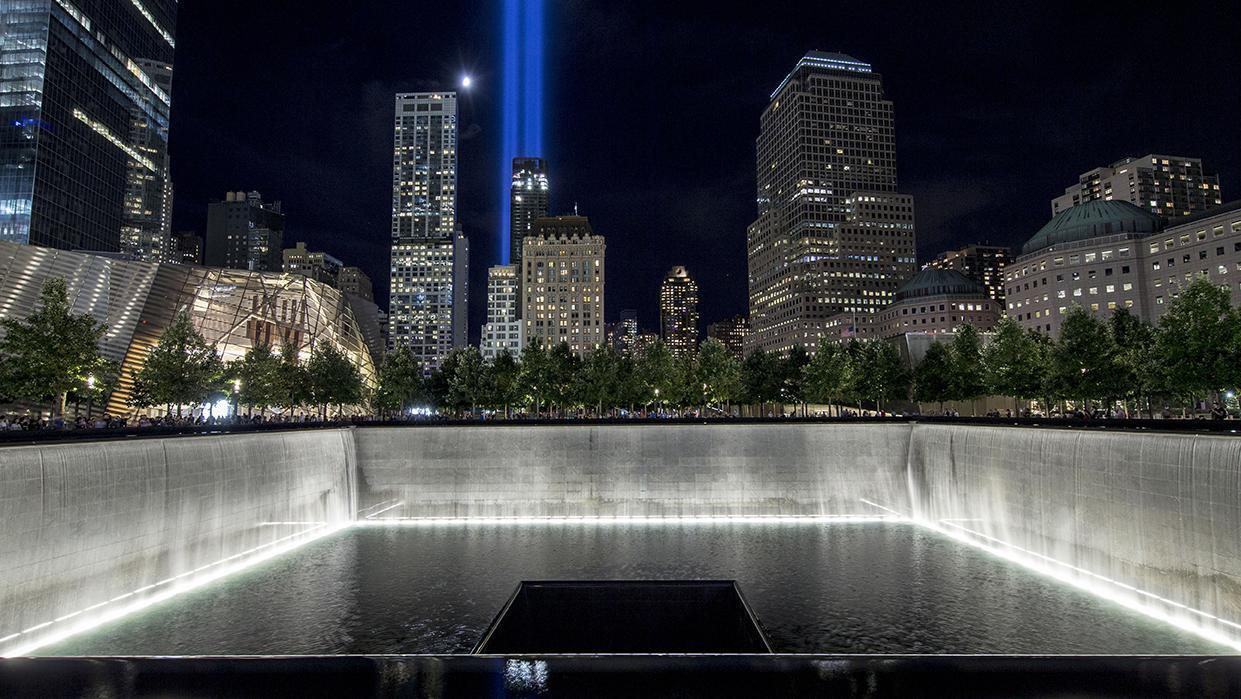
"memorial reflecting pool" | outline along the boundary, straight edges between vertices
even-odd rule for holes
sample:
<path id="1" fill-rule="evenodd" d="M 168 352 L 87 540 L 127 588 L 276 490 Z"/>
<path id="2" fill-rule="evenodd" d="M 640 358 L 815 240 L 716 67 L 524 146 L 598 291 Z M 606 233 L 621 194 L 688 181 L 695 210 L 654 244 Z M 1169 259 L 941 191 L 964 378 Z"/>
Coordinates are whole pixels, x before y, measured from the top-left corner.
<path id="1" fill-rule="evenodd" d="M 337 654 L 468 653 L 521 579 L 736 579 L 777 652 L 862 653 L 1214 654 L 1231 651 L 936 534 L 904 523 L 831 523 L 746 524 L 722 523 L 650 525 L 622 524 L 463 524 L 357 527 L 311 543 L 290 553 L 38 652 L 45 655 Z"/>

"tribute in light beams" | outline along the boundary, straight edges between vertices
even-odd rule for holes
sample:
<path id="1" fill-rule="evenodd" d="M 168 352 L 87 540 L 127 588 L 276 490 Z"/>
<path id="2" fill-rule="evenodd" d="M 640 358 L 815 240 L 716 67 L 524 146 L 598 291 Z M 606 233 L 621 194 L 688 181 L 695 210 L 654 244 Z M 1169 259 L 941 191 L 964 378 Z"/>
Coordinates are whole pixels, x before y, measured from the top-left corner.
<path id="1" fill-rule="evenodd" d="M 543 126 L 542 113 L 543 91 L 544 0 L 503 0 L 502 132 L 502 149 L 500 161 L 500 259 L 503 264 L 510 263 L 510 207 L 509 192 L 512 174 L 511 165 L 513 158 L 520 156 L 543 157 Z"/>

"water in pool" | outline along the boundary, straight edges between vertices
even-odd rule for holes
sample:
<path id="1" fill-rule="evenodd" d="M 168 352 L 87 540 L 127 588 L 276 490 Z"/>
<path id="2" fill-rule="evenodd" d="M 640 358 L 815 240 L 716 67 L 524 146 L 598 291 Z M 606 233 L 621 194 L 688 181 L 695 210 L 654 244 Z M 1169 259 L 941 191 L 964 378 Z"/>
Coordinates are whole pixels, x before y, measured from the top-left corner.
<path id="1" fill-rule="evenodd" d="M 736 578 L 777 652 L 886 653 L 1176 654 L 1229 652 L 1225 649 L 933 533 L 900 523 L 719 524 L 679 525 L 461 525 L 354 528 L 307 545 L 291 553 L 41 651 L 48 655 L 333 654 L 468 653 L 521 579 L 617 579 Z"/>

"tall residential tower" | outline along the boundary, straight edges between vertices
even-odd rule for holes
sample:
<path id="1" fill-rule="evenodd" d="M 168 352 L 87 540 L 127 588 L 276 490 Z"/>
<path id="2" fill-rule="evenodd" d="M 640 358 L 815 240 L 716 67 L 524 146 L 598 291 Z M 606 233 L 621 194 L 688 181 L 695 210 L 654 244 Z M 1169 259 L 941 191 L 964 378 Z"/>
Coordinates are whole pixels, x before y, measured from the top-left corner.
<path id="1" fill-rule="evenodd" d="M 674 355 L 688 357 L 694 354 L 698 346 L 699 301 L 697 285 L 684 266 L 675 266 L 666 275 L 661 285 L 659 298 L 660 318 L 660 334 L 666 346 Z"/>
<path id="2" fill-rule="evenodd" d="M 120 252 L 151 261 L 170 261 L 175 257 L 170 228 L 172 195 L 167 150 L 177 2 L 173 0 L 114 2 L 102 0 L 0 2 L 0 240 L 57 248 Z"/>
<path id="3" fill-rule="evenodd" d="M 411 347 L 426 372 L 437 368 L 450 349 L 466 344 L 468 257 L 468 241 L 457 223 L 456 206 L 458 122 L 456 93 L 450 92 L 397 93 L 395 103 L 391 273 L 389 315 L 389 345 Z"/>
<path id="4" fill-rule="evenodd" d="M 1182 156 L 1150 154 L 1139 157 L 1127 157 L 1104 167 L 1100 167 L 1081 174 L 1076 184 L 1066 188 L 1064 194 L 1051 200 L 1052 216 L 1074 206 L 1093 200 L 1126 201 L 1166 219 L 1190 216 L 1221 205 L 1222 201 L 1218 175 L 1205 175 L 1201 159 Z"/>
<path id="5" fill-rule="evenodd" d="M 846 55 L 813 51 L 803 57 L 777 87 L 761 117 L 756 159 L 758 219 L 747 230 L 751 335 L 749 348 L 784 353 L 799 344 L 812 352 L 820 337 L 851 333 L 892 300 L 895 290 L 916 271 L 912 197 L 898 193 L 892 102 L 885 99 L 881 77 L 868 64 Z"/>
<path id="6" fill-rule="evenodd" d="M 565 342 L 576 355 L 584 356 L 604 343 L 604 270 L 605 238 L 594 233 L 586 216 L 571 215 L 540 218 L 534 223 L 534 234 L 524 237 L 521 271 L 522 316 L 525 326 L 523 342 L 548 349 Z"/>

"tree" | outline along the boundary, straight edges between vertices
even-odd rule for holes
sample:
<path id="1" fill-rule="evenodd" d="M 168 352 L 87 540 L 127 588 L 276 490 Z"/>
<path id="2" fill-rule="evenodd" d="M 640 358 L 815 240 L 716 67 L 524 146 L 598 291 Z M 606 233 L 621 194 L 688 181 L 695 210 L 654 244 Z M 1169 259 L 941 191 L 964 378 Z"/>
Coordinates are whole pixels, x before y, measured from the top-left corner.
<path id="1" fill-rule="evenodd" d="M 943 343 L 932 342 L 922 360 L 914 370 L 913 381 L 914 399 L 918 402 L 934 402 L 939 404 L 939 411 L 943 413 L 943 404 L 952 394 L 953 359 L 949 347 Z"/>
<path id="2" fill-rule="evenodd" d="M 579 387 L 574 391 L 585 403 L 595 407 L 597 417 L 603 415 L 605 405 L 611 407 L 616 404 L 619 393 L 619 380 L 621 368 L 621 359 L 617 352 L 609 345 L 605 345 L 593 351 L 582 365 L 579 377 Z"/>
<path id="3" fill-rule="evenodd" d="M 730 353 L 725 345 L 717 339 L 711 338 L 701 344 L 697 355 L 695 384 L 700 384 L 705 403 L 725 404 L 731 402 L 740 395 L 742 387 L 742 374 L 740 362 Z"/>
<path id="4" fill-rule="evenodd" d="M 795 407 L 802 404 L 804 411 L 805 391 L 805 369 L 810 361 L 809 355 L 801 345 L 794 345 L 787 356 L 782 359 L 779 366 L 780 380 L 780 387 L 779 400 L 783 403 L 792 403 Z"/>
<path id="5" fill-rule="evenodd" d="M 375 395 L 377 412 L 383 415 L 395 413 L 399 415 L 420 398 L 424 385 L 420 363 L 410 347 L 401 346 L 386 354 L 379 369 L 378 388 Z"/>
<path id="6" fill-rule="evenodd" d="M 974 401 L 985 394 L 987 389 L 982 360 L 981 339 L 976 329 L 972 325 L 964 324 L 956 333 L 950 346 L 952 359 L 951 386 L 950 399 L 971 402 L 971 412 L 976 412 L 973 406 Z"/>
<path id="7" fill-rule="evenodd" d="M 675 358 L 661 340 L 656 340 L 642 352 L 638 362 L 637 373 L 646 386 L 646 402 L 652 401 L 658 405 L 663 405 L 675 400 L 678 387 L 678 373 Z"/>
<path id="8" fill-rule="evenodd" d="M 321 415 L 326 417 L 328 405 L 336 404 L 338 417 L 344 405 L 356 405 L 362 401 L 364 386 L 360 371 L 331 341 L 321 340 L 313 347 L 311 355 L 306 365 L 306 372 L 310 397 L 314 404 L 321 406 Z"/>
<path id="9" fill-rule="evenodd" d="M 1235 387 L 1241 380 L 1241 318 L 1231 306 L 1229 292 L 1211 283 L 1206 278 L 1199 278 L 1183 290 L 1161 318 L 1155 343 L 1157 355 L 1164 368 L 1167 389 L 1174 394 L 1187 398 L 1204 396 L 1226 387 Z"/>
<path id="10" fill-rule="evenodd" d="M 1151 398 L 1163 383 L 1162 378 L 1163 368 L 1156 358 L 1155 347 L 1156 330 L 1152 325 L 1132 315 L 1127 308 L 1117 308 L 1109 321 L 1109 329 L 1116 352 L 1113 364 L 1113 383 L 1117 388 L 1116 395 L 1126 400 L 1134 400 L 1135 412 L 1139 416 L 1144 402 L 1148 411 L 1152 411 Z"/>
<path id="11" fill-rule="evenodd" d="M 1004 317 L 996 327 L 991 341 L 982 351 L 981 356 L 984 382 L 988 392 L 994 395 L 1008 396 L 1014 398 L 1014 412 L 1019 413 L 1018 400 L 1038 398 L 1041 387 L 1041 374 L 1036 363 L 1038 359 L 1031 338 L 1012 317 Z"/>
<path id="12" fill-rule="evenodd" d="M 193 326 L 186 311 L 181 311 L 175 317 L 134 378 L 134 389 L 130 402 L 136 407 L 149 407 L 155 405 L 177 406 L 177 414 L 181 416 L 182 406 L 206 402 L 213 391 L 222 391 L 224 376 L 224 364 L 215 350 Z"/>
<path id="13" fill-rule="evenodd" d="M 284 343 L 281 348 L 279 365 L 276 370 L 274 393 L 274 402 L 291 413 L 307 403 L 310 398 L 309 391 L 309 381 L 306 371 L 300 360 L 300 354 L 298 348 L 290 343 Z"/>
<path id="14" fill-rule="evenodd" d="M 231 362 L 227 368 L 227 378 L 238 382 L 238 402 L 250 406 L 251 411 L 257 405 L 263 412 L 269 406 L 277 403 L 279 398 L 279 373 L 281 361 L 269 344 L 257 343 L 248 350 L 241 360 Z"/>
<path id="15" fill-rule="evenodd" d="M 512 353 L 507 349 L 502 349 L 492 364 L 492 370 L 494 389 L 494 399 L 497 407 L 502 407 L 506 418 L 510 416 L 510 405 L 520 401 L 520 376 L 521 368 Z"/>
<path id="16" fill-rule="evenodd" d="M 548 354 L 548 390 L 547 394 L 551 404 L 557 407 L 562 416 L 567 409 L 582 403 L 574 392 L 577 386 L 577 378 L 581 365 L 581 360 L 570 348 L 567 342 L 561 342 L 553 347 Z"/>
<path id="17" fill-rule="evenodd" d="M 487 404 L 493 394 L 491 368 L 483 360 L 478 347 L 471 345 L 453 350 L 449 354 L 456 354 L 455 361 L 451 363 L 453 373 L 446 375 L 448 382 L 448 403 L 454 407 L 463 408 L 468 405 L 473 415 L 480 403 Z"/>
<path id="18" fill-rule="evenodd" d="M 753 352 L 744 359 L 743 366 L 743 394 L 747 403 L 758 406 L 761 414 L 766 403 L 779 400 L 780 392 L 782 386 L 781 363 L 779 358 L 760 349 Z"/>
<path id="19" fill-rule="evenodd" d="M 50 279 L 42 287 L 38 308 L 23 319 L 6 318 L 0 322 L 5 334 L 0 340 L 0 393 L 16 399 L 39 402 L 51 400 L 54 415 L 63 415 L 68 393 L 86 389 L 91 375 L 102 376 L 109 366 L 98 350 L 98 343 L 107 328 L 88 314 L 72 314 L 64 279 Z"/>
<path id="20" fill-rule="evenodd" d="M 1109 390 L 1111 378 L 1109 374 L 1115 352 L 1107 326 L 1082 307 L 1075 304 L 1067 313 L 1060 329 L 1060 336 L 1051 349 L 1049 372 L 1050 385 L 1058 397 L 1075 399 L 1088 409 L 1090 399 L 1105 397 Z"/>
<path id="21" fill-rule="evenodd" d="M 907 398 L 909 387 L 909 375 L 898 349 L 890 342 L 878 340 L 869 342 L 862 346 L 863 367 L 859 373 L 859 389 L 863 397 L 874 402 L 877 410 L 881 412 L 885 401 Z"/>
<path id="22" fill-rule="evenodd" d="M 523 397 L 525 404 L 531 407 L 537 416 L 548 396 L 551 381 L 549 359 L 547 353 L 537 341 L 529 344 L 522 350 L 518 382 L 519 392 Z"/>
<path id="23" fill-rule="evenodd" d="M 849 362 L 844 348 L 838 343 L 823 338 L 819 344 L 817 351 L 805 369 L 805 394 L 808 399 L 818 403 L 831 404 L 836 403 L 839 414 L 839 403 L 847 393 L 849 381 Z"/>

